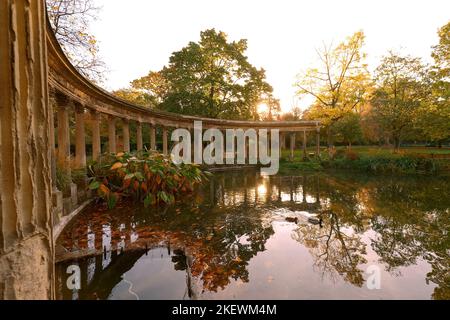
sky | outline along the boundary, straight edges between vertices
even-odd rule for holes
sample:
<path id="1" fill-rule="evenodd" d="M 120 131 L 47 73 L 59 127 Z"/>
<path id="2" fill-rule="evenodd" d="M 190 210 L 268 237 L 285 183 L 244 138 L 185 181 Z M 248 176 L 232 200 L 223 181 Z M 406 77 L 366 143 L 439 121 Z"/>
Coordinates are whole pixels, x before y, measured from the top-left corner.
<path id="1" fill-rule="evenodd" d="M 199 40 L 201 31 L 212 28 L 226 32 L 231 40 L 248 39 L 248 61 L 255 66 L 266 70 L 267 80 L 274 88 L 274 95 L 280 99 L 283 111 L 288 111 L 294 106 L 304 108 L 312 101 L 296 99 L 294 85 L 297 75 L 308 68 L 318 66 L 316 50 L 324 44 L 337 44 L 358 30 L 363 30 L 366 36 L 364 51 L 368 54 L 369 69 L 374 70 L 382 57 L 389 50 L 421 57 L 426 62 L 431 62 L 431 47 L 438 42 L 437 29 L 450 21 L 450 1 L 444 0 L 280 0 L 95 0 L 95 4 L 102 7 L 98 20 L 93 22 L 91 30 L 99 41 L 100 53 L 109 68 L 105 89 L 112 90 L 127 87 L 131 81 L 147 74 L 150 70 L 157 71 L 167 64 L 171 53 L 179 50 L 190 42 Z"/>

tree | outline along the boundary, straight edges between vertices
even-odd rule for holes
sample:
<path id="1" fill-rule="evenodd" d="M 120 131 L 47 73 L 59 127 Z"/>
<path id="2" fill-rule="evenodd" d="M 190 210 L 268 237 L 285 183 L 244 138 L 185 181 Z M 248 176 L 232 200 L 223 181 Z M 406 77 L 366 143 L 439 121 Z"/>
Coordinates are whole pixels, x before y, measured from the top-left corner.
<path id="1" fill-rule="evenodd" d="M 299 76 L 299 81 L 295 84 L 298 88 L 298 95 L 301 97 L 307 95 L 313 96 L 316 101 L 310 108 L 307 113 L 309 118 L 321 120 L 324 126 L 327 127 L 329 147 L 332 143 L 330 130 L 333 124 L 350 112 L 354 110 L 367 99 L 370 89 L 370 76 L 365 62 L 366 54 L 361 52 L 364 42 L 365 37 L 363 32 L 359 31 L 345 41 L 333 48 L 332 46 L 324 46 L 322 50 L 317 50 L 317 54 L 320 60 L 321 67 L 308 69 L 305 73 Z"/>
<path id="2" fill-rule="evenodd" d="M 425 136 L 431 141 L 441 143 L 450 138 L 450 21 L 439 30 L 438 34 L 440 39 L 439 44 L 433 47 L 432 56 L 435 62 L 431 69 L 430 75 L 433 82 L 431 99 L 430 103 L 422 106 L 420 114 L 420 126 Z"/>
<path id="3" fill-rule="evenodd" d="M 375 70 L 375 79 L 377 87 L 372 98 L 374 117 L 379 123 L 382 128 L 390 135 L 394 143 L 395 149 L 399 150 L 402 139 L 410 132 L 415 129 L 421 106 L 428 102 L 430 84 L 426 66 L 423 65 L 420 59 L 409 56 L 402 57 L 390 51 L 387 56 L 383 57 L 379 67 Z"/>
<path id="4" fill-rule="evenodd" d="M 93 0 L 46 0 L 47 6 L 48 16 L 56 37 L 64 51 L 73 64 L 79 72 L 94 82 L 102 82 L 104 79 L 104 74 L 106 70 L 105 64 L 99 56 L 99 50 L 96 38 L 90 33 L 89 28 L 90 23 L 97 18 L 100 8 L 96 7 Z"/>
<path id="5" fill-rule="evenodd" d="M 112 92 L 112 94 L 122 99 L 137 105 L 148 107 L 154 105 L 154 101 L 153 97 L 147 94 L 148 93 L 132 89 L 120 89 Z"/>
<path id="6" fill-rule="evenodd" d="M 299 121 L 301 120 L 303 115 L 302 110 L 298 107 L 296 106 L 292 108 L 290 112 L 285 113 L 281 115 L 280 120 L 285 121 Z"/>
<path id="7" fill-rule="evenodd" d="M 280 116 L 281 110 L 280 100 L 273 97 L 271 93 L 261 99 L 260 105 L 257 116 L 259 118 L 254 120 L 258 120 L 269 121 L 273 121 L 276 119 Z"/>
<path id="8" fill-rule="evenodd" d="M 164 100 L 168 94 L 170 89 L 170 85 L 161 72 L 156 72 L 150 71 L 148 75 L 132 81 L 129 88 L 124 88 L 114 91 L 113 94 L 120 98 L 128 101 L 132 103 L 151 108 L 157 108 Z"/>
<path id="9" fill-rule="evenodd" d="M 361 140 L 362 135 L 361 122 L 361 118 L 359 114 L 354 112 L 351 112 L 345 115 L 333 125 L 332 132 L 342 138 L 343 142 L 347 143 L 349 149 L 351 149 L 352 143 Z"/>
<path id="10" fill-rule="evenodd" d="M 152 98 L 156 107 L 166 111 L 183 114 L 226 119 L 259 119 L 257 107 L 262 102 L 270 102 L 272 108 L 277 108 L 276 100 L 272 95 L 273 88 L 266 82 L 264 69 L 258 69 L 251 65 L 244 54 L 247 49 L 247 40 L 228 42 L 226 33 L 211 29 L 201 32 L 201 38 L 199 42 L 191 42 L 181 50 L 172 54 L 169 64 L 159 72 L 151 72 L 146 76 L 131 82 L 132 89 L 149 94 Z"/>

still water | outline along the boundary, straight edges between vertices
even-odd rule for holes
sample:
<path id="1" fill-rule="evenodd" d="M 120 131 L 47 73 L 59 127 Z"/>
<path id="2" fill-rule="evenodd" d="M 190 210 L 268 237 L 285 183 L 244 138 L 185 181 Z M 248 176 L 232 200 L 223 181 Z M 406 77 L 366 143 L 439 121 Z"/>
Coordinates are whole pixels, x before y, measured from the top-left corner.
<path id="1" fill-rule="evenodd" d="M 58 298 L 64 299 L 360 299 L 450 299 L 450 197 L 448 193 L 450 182 L 448 178 L 374 177 L 316 174 L 264 177 L 253 171 L 215 175 L 197 194 L 171 207 L 146 209 L 128 202 L 109 212 L 101 205 L 93 206 L 77 217 L 62 234 L 57 243 L 57 268 Z M 75 281 L 66 271 L 71 267 L 79 268 L 81 289 L 67 287 Z"/>

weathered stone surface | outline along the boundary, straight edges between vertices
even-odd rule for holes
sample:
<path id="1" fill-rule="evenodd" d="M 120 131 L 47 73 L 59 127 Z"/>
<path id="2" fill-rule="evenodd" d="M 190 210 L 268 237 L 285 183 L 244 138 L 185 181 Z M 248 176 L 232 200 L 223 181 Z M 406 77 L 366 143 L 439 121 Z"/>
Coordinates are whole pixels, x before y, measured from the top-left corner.
<path id="1" fill-rule="evenodd" d="M 0 124 L 0 299 L 44 299 L 53 297 L 53 255 L 51 231 L 51 210 L 52 204 L 50 120 L 52 116 L 48 101 L 45 6 L 43 0 L 1 0 L 0 6 Z"/>
<path id="2" fill-rule="evenodd" d="M 52 280 L 49 275 L 53 273 L 53 266 L 54 262 L 52 249 L 49 246 L 49 240 L 47 235 L 38 234 L 21 241 L 19 245 L 12 251 L 1 256 L 0 261 L 0 299 L 41 300 L 45 300 L 52 297 Z"/>

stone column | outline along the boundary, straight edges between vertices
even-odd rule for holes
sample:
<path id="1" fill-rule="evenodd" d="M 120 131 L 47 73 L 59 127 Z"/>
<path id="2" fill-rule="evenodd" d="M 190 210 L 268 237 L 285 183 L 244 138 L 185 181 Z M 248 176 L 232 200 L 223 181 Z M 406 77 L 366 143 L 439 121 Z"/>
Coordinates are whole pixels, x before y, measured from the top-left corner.
<path id="1" fill-rule="evenodd" d="M 294 150 L 295 152 L 296 137 L 296 133 L 291 133 L 290 138 L 290 160 L 293 161 L 295 156 Z"/>
<path id="2" fill-rule="evenodd" d="M 144 149 L 143 144 L 142 124 L 141 122 L 137 122 L 136 126 L 137 130 L 136 134 L 137 144 L 137 151 L 142 151 Z"/>
<path id="3" fill-rule="evenodd" d="M 320 127 L 318 127 L 316 131 L 316 157 L 319 158 L 320 158 L 320 146 L 321 148 L 320 143 Z"/>
<path id="4" fill-rule="evenodd" d="M 304 160 L 307 159 L 308 155 L 307 154 L 307 134 L 305 129 L 303 132 L 303 158 Z"/>
<path id="5" fill-rule="evenodd" d="M 76 141 L 75 148 L 76 146 L 75 157 L 75 167 L 78 169 L 86 167 L 86 148 L 85 125 L 85 110 L 83 106 L 77 105 L 75 109 L 75 137 Z"/>
<path id="6" fill-rule="evenodd" d="M 109 153 L 115 153 L 117 152 L 116 145 L 116 118 L 112 116 L 109 116 L 108 121 L 108 128 L 109 148 Z"/>
<path id="7" fill-rule="evenodd" d="M 101 140 L 100 125 L 100 121 L 101 117 L 100 113 L 94 111 L 91 113 L 92 119 L 92 140 L 93 156 L 93 160 L 95 161 L 99 159 L 101 152 Z"/>
<path id="8" fill-rule="evenodd" d="M 130 137 L 129 124 L 129 120 L 127 119 L 123 119 L 122 123 L 123 127 L 123 138 L 124 152 L 130 153 Z"/>
<path id="9" fill-rule="evenodd" d="M 287 149 L 286 148 L 286 136 L 284 132 L 280 132 L 280 146 L 281 150 Z"/>
<path id="10" fill-rule="evenodd" d="M 167 127 L 163 127 L 162 131 L 163 145 L 163 153 L 164 155 L 168 155 L 169 154 L 168 147 L 169 149 L 168 142 L 168 131 Z"/>
<path id="11" fill-rule="evenodd" d="M 56 191 L 57 187 L 56 186 L 57 173 L 56 172 L 56 150 L 55 131 L 54 114 L 54 110 L 56 110 L 56 101 L 55 92 L 53 92 L 55 91 L 49 92 L 49 105 L 51 117 L 50 120 L 50 134 L 51 156 L 51 172 L 53 191 Z"/>
<path id="12" fill-rule="evenodd" d="M 58 168 L 63 171 L 66 176 L 71 180 L 71 166 L 70 135 L 69 112 L 69 101 L 67 97 L 58 94 L 57 105 L 58 103 Z M 65 190 L 61 190 L 67 198 L 63 199 L 64 213 L 67 214 L 71 211 L 73 206 L 77 204 L 77 186 L 70 181 L 70 185 L 65 186 Z"/>
<path id="13" fill-rule="evenodd" d="M 46 20 L 44 0 L 1 0 L 0 5 L 0 95 L 1 99 L 0 112 L 0 299 L 48 299 L 54 297 L 54 254 L 52 237 L 51 192 L 51 110 L 49 106 L 47 81 Z"/>
<path id="14" fill-rule="evenodd" d="M 55 110 L 57 110 L 56 101 L 56 93 L 53 91 L 50 93 L 51 97 L 49 101 L 50 113 L 50 139 L 51 151 L 51 166 L 52 188 L 52 211 L 53 215 L 52 218 L 55 224 L 59 221 L 63 214 L 63 194 L 61 190 L 58 190 L 57 181 L 56 147 L 55 136 L 55 123 L 54 119 L 55 115 Z"/>
<path id="15" fill-rule="evenodd" d="M 155 151 L 157 150 L 156 143 L 156 127 L 155 125 L 151 125 L 150 128 L 150 149 Z"/>
<path id="16" fill-rule="evenodd" d="M 69 102 L 67 98 L 59 95 L 57 99 L 57 105 L 58 137 L 58 150 L 57 161 L 58 167 L 62 170 L 67 174 L 70 175 L 71 171 L 70 162 L 70 137 L 69 114 L 69 108 L 68 104 Z"/>

